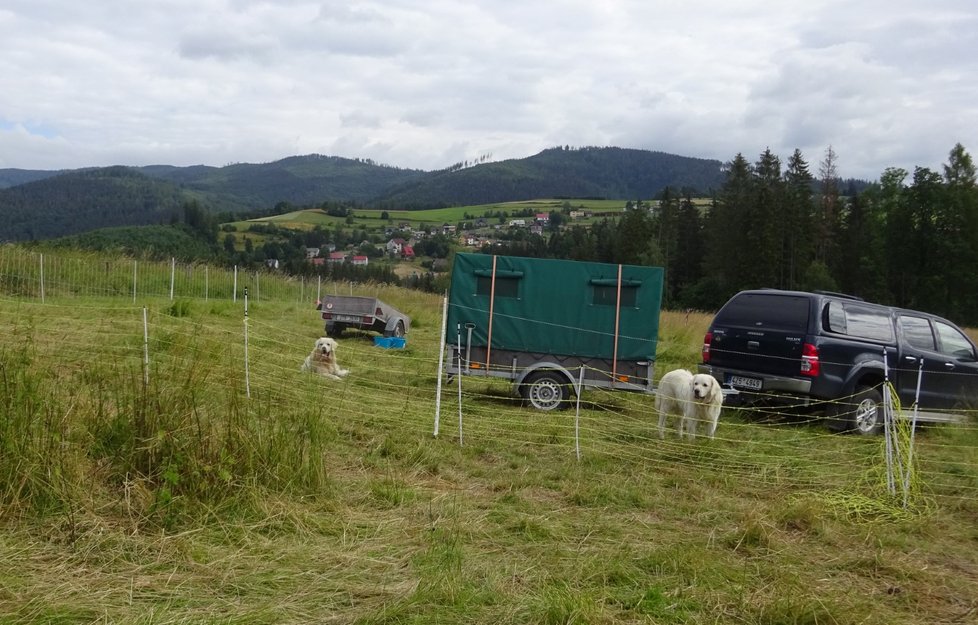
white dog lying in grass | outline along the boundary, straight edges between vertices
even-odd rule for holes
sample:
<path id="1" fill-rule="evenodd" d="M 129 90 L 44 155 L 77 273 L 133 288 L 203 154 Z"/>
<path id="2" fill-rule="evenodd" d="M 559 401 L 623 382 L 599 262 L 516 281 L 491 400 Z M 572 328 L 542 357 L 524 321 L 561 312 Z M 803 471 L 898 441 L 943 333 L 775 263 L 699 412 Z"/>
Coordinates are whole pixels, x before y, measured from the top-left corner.
<path id="1" fill-rule="evenodd" d="M 339 379 L 349 373 L 348 371 L 339 367 L 336 358 L 337 341 L 329 337 L 322 337 L 316 340 L 315 346 L 311 353 L 306 357 L 301 368 L 304 371 L 310 371 L 331 379 Z"/>
<path id="2" fill-rule="evenodd" d="M 723 397 L 719 383 L 709 374 L 693 374 L 686 370 L 673 370 L 663 376 L 656 391 L 655 406 L 659 416 L 658 426 L 660 438 L 663 438 L 667 417 L 672 416 L 680 416 L 678 433 L 681 439 L 686 431 L 690 439 L 695 438 L 698 423 L 702 422 L 707 428 L 707 434 L 712 440 L 718 423 Z"/>

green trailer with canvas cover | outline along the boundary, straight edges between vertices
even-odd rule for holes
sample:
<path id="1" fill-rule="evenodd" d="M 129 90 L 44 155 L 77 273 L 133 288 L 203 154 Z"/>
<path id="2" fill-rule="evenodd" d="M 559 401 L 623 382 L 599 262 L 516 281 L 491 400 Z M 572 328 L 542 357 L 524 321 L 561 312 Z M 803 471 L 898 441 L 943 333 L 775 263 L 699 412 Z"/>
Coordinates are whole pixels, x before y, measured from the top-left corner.
<path id="1" fill-rule="evenodd" d="M 460 253 L 455 256 L 447 308 L 445 348 L 448 374 L 505 378 L 511 380 L 519 393 L 534 407 L 544 411 L 566 406 L 580 385 L 652 393 L 664 273 L 663 268 L 590 262 Z"/>

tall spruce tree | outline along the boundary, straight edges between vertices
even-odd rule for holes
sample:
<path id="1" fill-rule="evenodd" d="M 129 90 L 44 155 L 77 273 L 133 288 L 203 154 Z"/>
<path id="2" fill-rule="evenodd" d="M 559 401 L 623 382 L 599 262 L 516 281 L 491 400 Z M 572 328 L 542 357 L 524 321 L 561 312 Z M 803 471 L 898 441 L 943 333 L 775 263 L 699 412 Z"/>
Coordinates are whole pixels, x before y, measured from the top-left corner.
<path id="1" fill-rule="evenodd" d="M 949 283 L 958 285 L 951 292 L 953 300 L 947 314 L 962 322 L 972 324 L 978 322 L 978 274 L 974 271 L 959 271 L 959 267 L 978 267 L 978 187 L 976 183 L 976 168 L 972 159 L 959 142 L 950 150 L 948 163 L 944 167 L 944 178 L 947 189 L 944 203 L 948 216 L 946 236 L 951 240 L 946 268 L 955 275 L 949 276 Z"/>
<path id="2" fill-rule="evenodd" d="M 785 199 L 781 223 L 781 267 L 779 284 L 784 288 L 793 289 L 800 287 L 801 276 L 805 275 L 814 255 L 813 239 L 811 235 L 814 209 L 812 184 L 814 179 L 800 150 L 795 149 L 788 161 L 784 175 L 785 189 Z"/>
<path id="3" fill-rule="evenodd" d="M 726 178 L 709 213 L 706 237 L 709 243 L 705 259 L 705 272 L 709 277 L 709 285 L 704 285 L 698 298 L 700 302 L 717 301 L 721 303 L 741 287 L 743 275 L 753 251 L 748 236 L 752 225 L 747 221 L 753 200 L 751 166 L 744 156 L 738 153 L 732 161 L 725 166 Z"/>
<path id="4" fill-rule="evenodd" d="M 750 230 L 747 240 L 751 252 L 746 258 L 742 287 L 766 287 L 781 286 L 780 275 L 782 236 L 781 222 L 783 218 L 784 188 L 782 180 L 780 159 L 768 148 L 760 156 L 754 167 L 754 186 L 753 201 L 749 208 L 748 219 Z"/>

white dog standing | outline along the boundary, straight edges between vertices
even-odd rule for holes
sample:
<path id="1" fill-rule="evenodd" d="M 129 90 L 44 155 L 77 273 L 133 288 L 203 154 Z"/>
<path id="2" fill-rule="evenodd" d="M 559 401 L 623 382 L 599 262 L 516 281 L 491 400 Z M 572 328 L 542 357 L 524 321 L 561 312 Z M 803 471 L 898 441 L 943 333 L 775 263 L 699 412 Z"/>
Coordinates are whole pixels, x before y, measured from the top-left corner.
<path id="1" fill-rule="evenodd" d="M 336 358 L 337 341 L 329 337 L 322 337 L 316 340 L 315 346 L 311 353 L 306 357 L 301 368 L 304 371 L 314 372 L 331 379 L 339 379 L 349 373 L 348 371 L 339 367 Z"/>
<path id="2" fill-rule="evenodd" d="M 680 439 L 686 431 L 690 439 L 695 438 L 698 423 L 702 422 L 707 428 L 708 435 L 712 440 L 716 430 L 723 400 L 722 390 L 714 377 L 707 374 L 693 374 L 686 370 L 673 370 L 663 376 L 656 391 L 655 406 L 659 416 L 658 426 L 660 438 L 663 438 L 667 416 L 680 416 L 679 431 Z"/>

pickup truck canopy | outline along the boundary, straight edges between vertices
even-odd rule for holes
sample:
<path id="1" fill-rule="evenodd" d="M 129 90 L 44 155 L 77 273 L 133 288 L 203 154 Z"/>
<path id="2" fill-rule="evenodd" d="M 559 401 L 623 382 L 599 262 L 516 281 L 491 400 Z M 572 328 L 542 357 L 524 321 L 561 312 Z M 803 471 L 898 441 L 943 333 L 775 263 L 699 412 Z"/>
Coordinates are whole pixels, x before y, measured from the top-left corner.
<path id="1" fill-rule="evenodd" d="M 624 360 L 655 360 L 663 282 L 663 268 L 574 261 L 458 253 L 453 264 L 448 316 L 448 336 L 453 337 L 461 327 L 462 342 L 467 341 L 468 324 L 472 324 L 472 345 L 506 350 Z"/>

